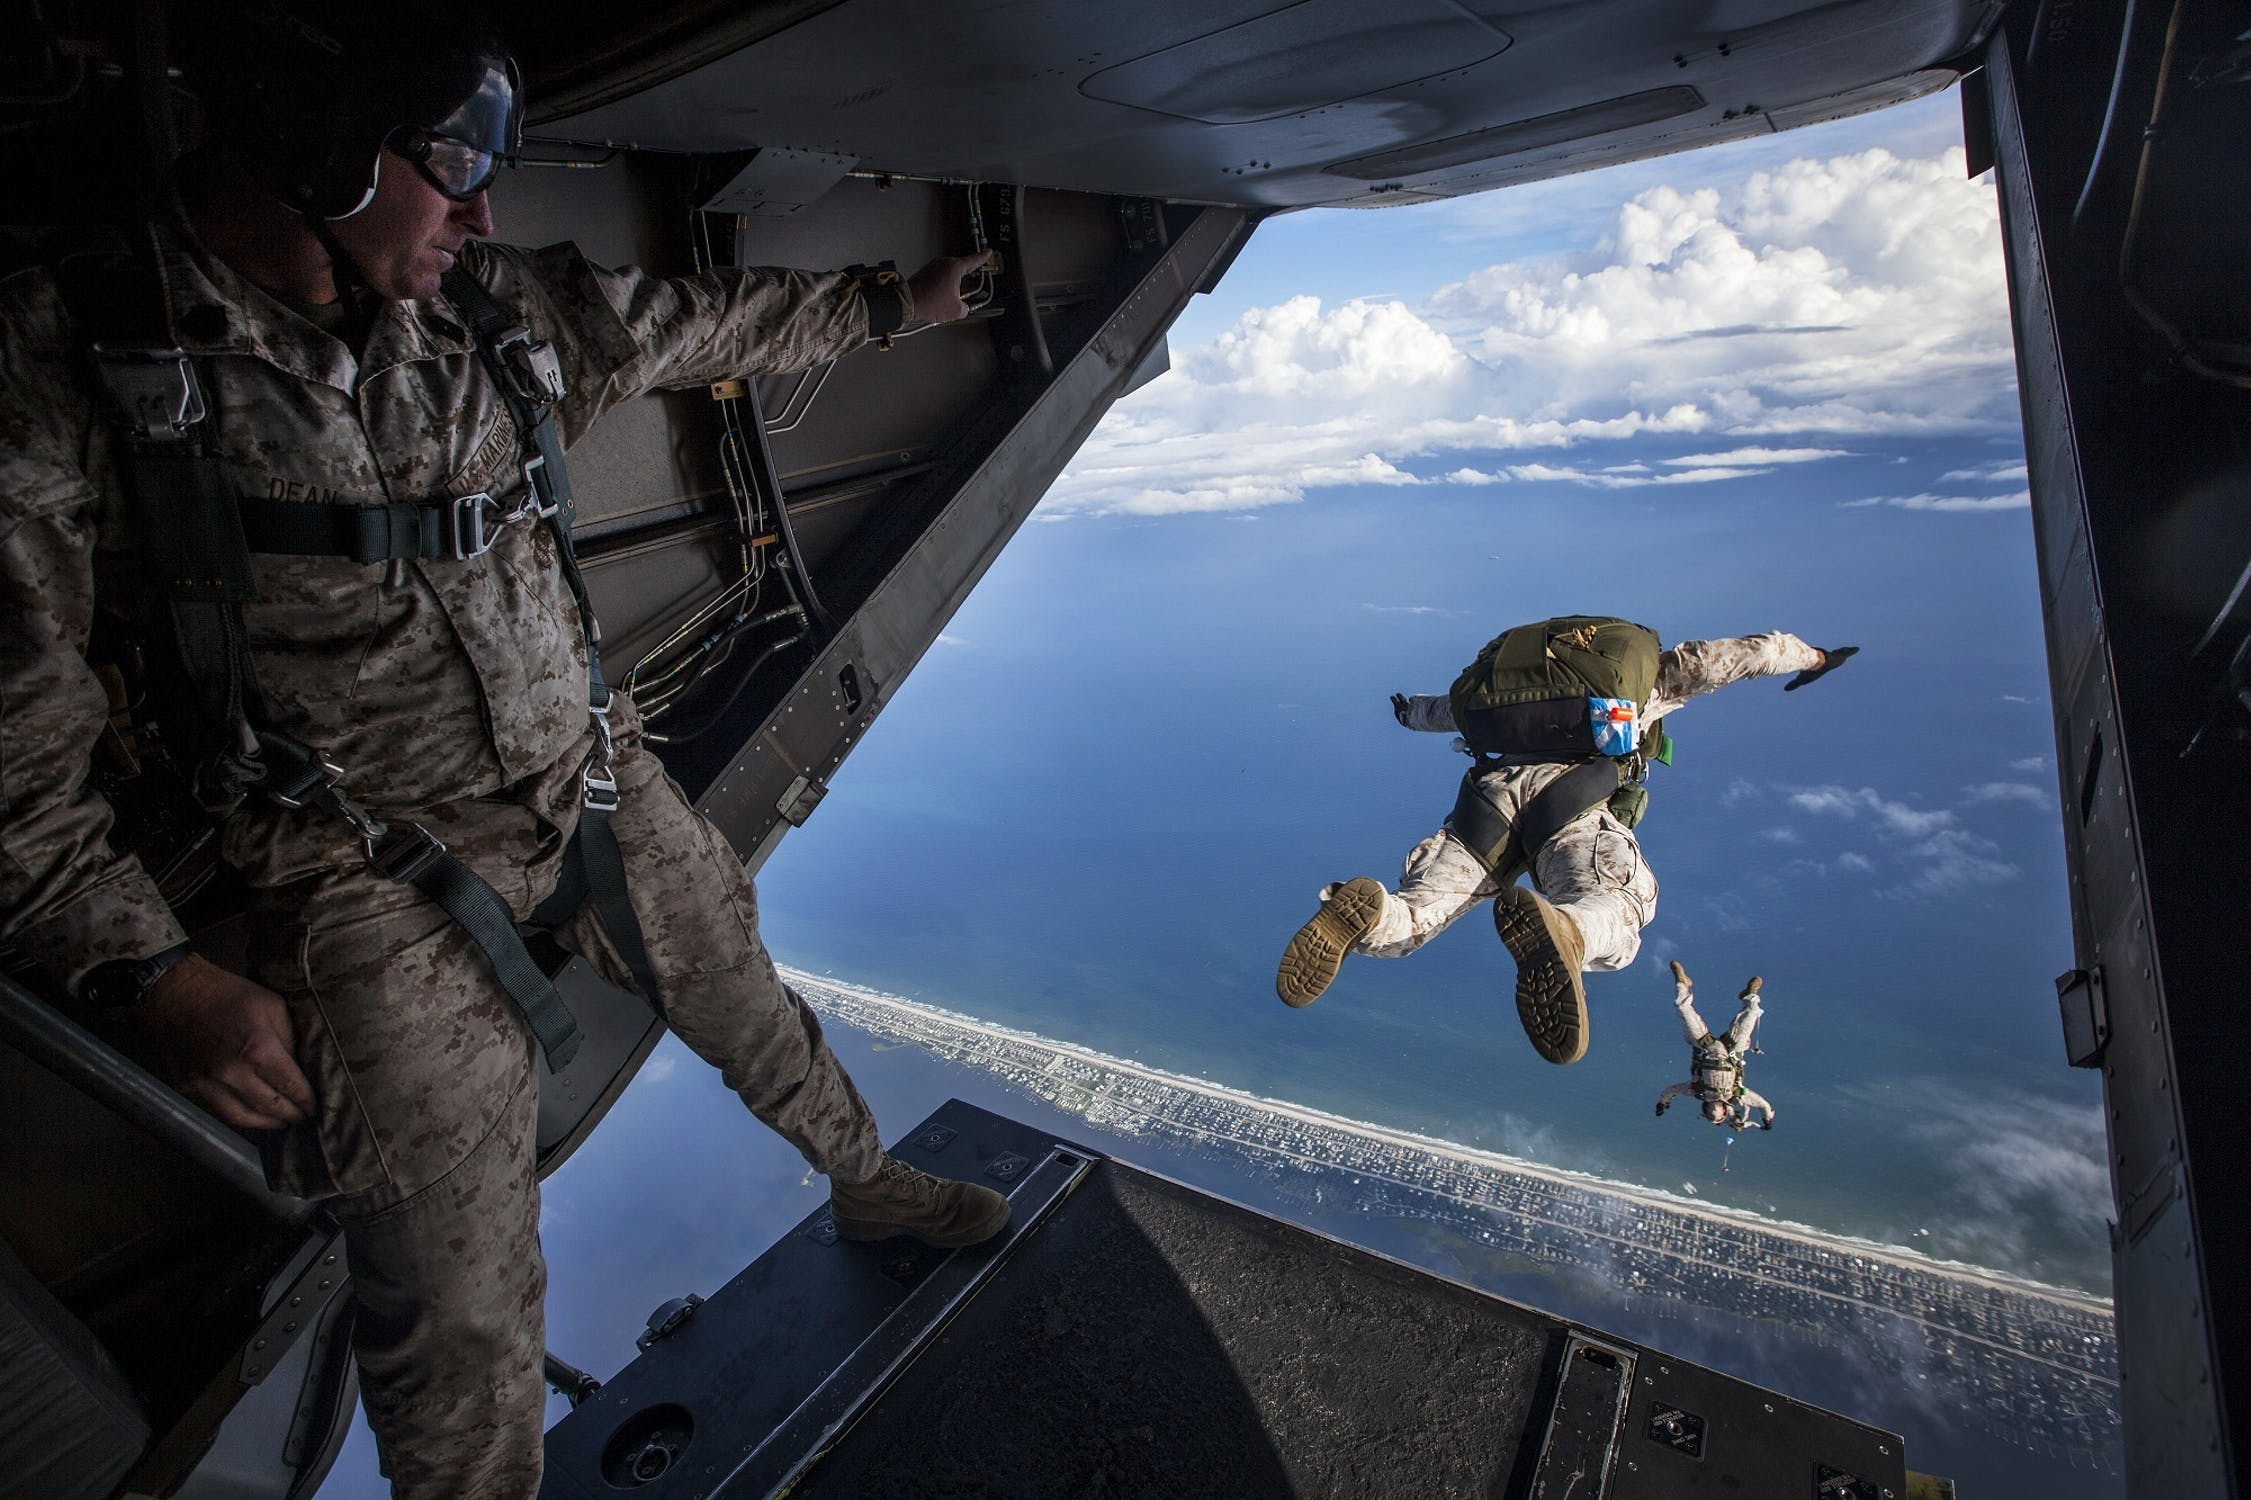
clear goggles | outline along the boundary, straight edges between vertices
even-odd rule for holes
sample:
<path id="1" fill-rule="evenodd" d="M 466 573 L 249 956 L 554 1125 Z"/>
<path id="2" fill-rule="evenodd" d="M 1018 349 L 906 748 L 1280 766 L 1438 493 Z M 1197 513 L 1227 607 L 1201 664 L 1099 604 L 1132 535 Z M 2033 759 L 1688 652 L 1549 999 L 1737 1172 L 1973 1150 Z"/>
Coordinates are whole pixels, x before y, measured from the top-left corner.
<path id="1" fill-rule="evenodd" d="M 520 128 L 519 95 L 512 60 L 504 65 L 489 66 L 474 92 L 446 119 L 428 128 L 408 128 L 395 132 L 388 143 L 393 151 L 407 160 L 434 189 L 451 201 L 469 201 L 487 189 L 500 168 L 514 157 Z"/>

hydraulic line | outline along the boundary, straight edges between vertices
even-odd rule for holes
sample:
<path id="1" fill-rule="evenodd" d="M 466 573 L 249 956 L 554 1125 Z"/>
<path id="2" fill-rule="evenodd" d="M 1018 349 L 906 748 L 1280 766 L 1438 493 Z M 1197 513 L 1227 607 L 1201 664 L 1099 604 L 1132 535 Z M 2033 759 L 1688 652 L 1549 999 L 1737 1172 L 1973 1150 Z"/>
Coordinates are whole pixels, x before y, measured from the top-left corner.
<path id="1" fill-rule="evenodd" d="M 752 486 L 763 508 L 771 514 L 773 527 L 787 559 L 791 588 L 799 598 L 823 641 L 835 634 L 834 622 L 820 601 L 792 526 L 771 450 L 755 384 L 747 382 L 741 399 L 748 408 L 746 425 L 753 440 L 746 448 Z"/>
<path id="2" fill-rule="evenodd" d="M 722 701 L 691 728 L 664 733 L 648 732 L 645 737 L 655 743 L 679 743 L 694 740 L 724 723 L 748 686 L 758 675 L 768 661 L 781 651 L 805 641 L 808 637 L 808 631 L 801 630 L 791 636 L 769 643 L 743 671 Z"/>

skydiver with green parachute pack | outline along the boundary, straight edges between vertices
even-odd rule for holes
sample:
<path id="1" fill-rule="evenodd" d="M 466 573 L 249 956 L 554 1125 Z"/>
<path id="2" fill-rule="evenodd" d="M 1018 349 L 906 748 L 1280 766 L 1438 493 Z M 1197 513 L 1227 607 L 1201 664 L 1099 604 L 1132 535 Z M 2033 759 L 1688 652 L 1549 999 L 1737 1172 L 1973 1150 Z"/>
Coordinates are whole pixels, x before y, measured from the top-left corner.
<path id="1" fill-rule="evenodd" d="M 1646 811 L 1648 768 L 1670 762 L 1672 744 L 1663 722 L 1691 699 L 1749 678 L 1794 673 L 1785 690 L 1803 687 L 1844 663 L 1858 647 L 1816 648 L 1784 632 L 1684 643 L 1665 650 L 1648 627 L 1609 616 L 1563 616 L 1514 627 L 1487 643 L 1445 696 L 1393 694 L 1392 711 L 1406 729 L 1457 735 L 1454 747 L 1474 758 L 1443 827 L 1410 850 L 1396 892 L 1365 876 L 1324 886 L 1320 909 L 1288 943 L 1278 969 L 1277 994 L 1299 1008 L 1321 996 L 1350 953 L 1389 958 L 1409 954 L 1480 902 L 1493 900 L 1496 928 L 1518 965 L 1516 1003 L 1526 1034 L 1543 1057 L 1557 1064 L 1575 1063 L 1586 1051 L 1589 1029 L 1581 973 L 1621 969 L 1632 962 L 1655 905 L 1658 886 L 1631 832 Z"/>

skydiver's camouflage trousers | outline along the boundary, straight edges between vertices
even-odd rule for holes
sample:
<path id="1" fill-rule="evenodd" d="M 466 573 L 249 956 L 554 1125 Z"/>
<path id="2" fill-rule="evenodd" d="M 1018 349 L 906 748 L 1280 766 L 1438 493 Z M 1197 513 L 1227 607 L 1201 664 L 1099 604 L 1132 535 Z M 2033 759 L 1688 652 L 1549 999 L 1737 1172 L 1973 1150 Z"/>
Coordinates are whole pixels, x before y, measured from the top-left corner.
<path id="1" fill-rule="evenodd" d="M 1639 952 L 1641 930 L 1653 917 L 1659 887 L 1632 834 L 1601 806 L 1562 828 L 1540 851 L 1532 881 L 1542 895 L 1572 916 L 1586 942 L 1585 967 L 1595 972 L 1626 968 Z M 1481 863 L 1443 828 L 1409 852 L 1397 892 L 1388 893 L 1376 924 L 1354 950 L 1375 957 L 1397 957 L 1412 952 L 1477 905 L 1493 898 L 1499 887 Z M 1564 769 L 1536 765 L 1488 772 L 1481 784 L 1487 796 L 1512 823 L 1527 801 Z"/>
<path id="2" fill-rule="evenodd" d="M 1685 981 L 1676 981 L 1676 1011 L 1682 1027 L 1684 1041 L 1693 1049 L 1713 1035 L 1693 1004 L 1693 987 Z M 1739 1011 L 1723 1037 L 1729 1048 L 1739 1054 L 1744 1050 L 1761 1017 L 1761 998 L 1755 993 L 1742 997 Z"/>
<path id="3" fill-rule="evenodd" d="M 538 1061 L 527 1031 L 466 935 L 420 894 L 360 868 L 266 896 L 254 974 L 290 1000 L 302 1060 L 319 1096 L 318 1121 L 283 1140 L 276 1186 L 328 1196 L 344 1223 L 358 1306 L 355 1345 L 367 1414 L 399 1497 L 526 1497 L 538 1492 L 545 1399 L 542 1376 L 544 1267 L 540 1252 L 534 1159 Z M 617 764 L 621 805 L 612 818 L 670 1027 L 815 1168 L 847 1183 L 872 1176 L 882 1159 L 876 1124 L 805 1005 L 781 983 L 758 935 L 754 886 L 721 834 L 695 813 L 640 743 L 628 714 Z M 489 800 L 442 810 L 425 822 L 524 916 L 553 888 L 565 839 L 518 801 Z M 628 970 L 590 912 L 580 912 L 561 937 L 612 983 L 631 989 Z M 575 763 L 557 770 L 558 787 L 575 781 Z"/>

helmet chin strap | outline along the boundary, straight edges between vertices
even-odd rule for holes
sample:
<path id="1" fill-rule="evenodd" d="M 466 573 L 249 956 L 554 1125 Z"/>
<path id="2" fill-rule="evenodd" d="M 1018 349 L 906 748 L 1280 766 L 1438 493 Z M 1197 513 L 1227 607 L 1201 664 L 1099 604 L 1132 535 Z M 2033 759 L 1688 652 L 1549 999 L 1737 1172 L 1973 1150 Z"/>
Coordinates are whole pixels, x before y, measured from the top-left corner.
<path id="1" fill-rule="evenodd" d="M 353 311 L 359 300 L 357 294 L 364 291 L 373 296 L 373 291 L 359 265 L 334 232 L 331 219 L 316 212 L 301 210 L 302 216 L 329 257 L 333 289 L 338 302 Z M 382 164 L 380 149 L 360 200 L 348 213 L 334 216 L 339 219 L 356 215 L 368 207 L 377 194 Z"/>
<path id="2" fill-rule="evenodd" d="M 359 301 L 358 293 L 374 294 L 357 263 L 336 235 L 328 221 L 314 214 L 306 214 L 305 220 L 329 257 L 333 287 L 338 301 L 350 307 Z"/>

